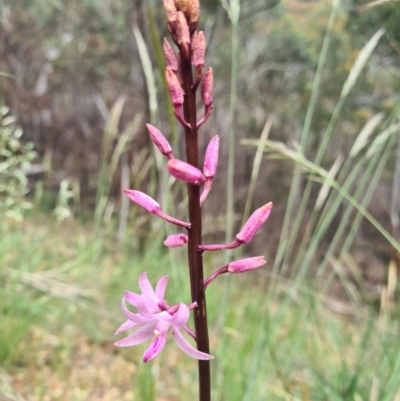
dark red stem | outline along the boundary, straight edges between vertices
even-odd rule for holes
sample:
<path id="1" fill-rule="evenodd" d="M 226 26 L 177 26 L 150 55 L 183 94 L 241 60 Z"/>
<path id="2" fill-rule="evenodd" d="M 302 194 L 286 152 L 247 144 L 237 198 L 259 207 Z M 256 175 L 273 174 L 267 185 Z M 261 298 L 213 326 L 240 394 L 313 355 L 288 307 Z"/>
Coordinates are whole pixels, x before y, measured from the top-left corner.
<path id="1" fill-rule="evenodd" d="M 189 217 L 191 226 L 188 230 L 188 256 L 190 275 L 192 301 L 197 302 L 198 307 L 193 310 L 194 314 L 194 321 L 196 336 L 198 350 L 209 354 L 209 344 L 205 294 L 204 285 L 202 253 L 197 250 L 201 244 L 202 226 L 200 200 L 200 187 L 188 183 L 189 211 Z M 191 128 L 185 125 L 185 134 L 187 162 L 195 167 L 199 168 L 198 154 L 198 142 L 195 89 L 192 89 L 193 85 L 193 79 L 190 55 L 185 56 L 181 51 L 181 61 L 183 84 L 183 88 L 185 93 L 184 100 L 184 118 L 189 123 Z M 198 360 L 199 378 L 199 401 L 211 401 L 210 370 L 210 361 Z"/>

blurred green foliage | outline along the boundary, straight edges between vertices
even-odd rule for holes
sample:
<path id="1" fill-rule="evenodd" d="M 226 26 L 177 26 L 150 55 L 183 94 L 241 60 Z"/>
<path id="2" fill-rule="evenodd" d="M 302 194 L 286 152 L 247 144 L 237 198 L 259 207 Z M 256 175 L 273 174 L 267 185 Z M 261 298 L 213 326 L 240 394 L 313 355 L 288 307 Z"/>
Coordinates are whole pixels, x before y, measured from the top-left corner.
<path id="1" fill-rule="evenodd" d="M 24 210 L 31 208 L 31 203 L 24 198 L 28 191 L 28 181 L 26 173 L 36 155 L 32 142 L 23 143 L 22 133 L 22 128 L 14 125 L 15 119 L 7 113 L 9 113 L 8 107 L 0 107 L 0 213 L 4 216 L 18 221 L 22 220 Z M 6 223 L 7 219 L 2 219 L 1 225 Z"/>

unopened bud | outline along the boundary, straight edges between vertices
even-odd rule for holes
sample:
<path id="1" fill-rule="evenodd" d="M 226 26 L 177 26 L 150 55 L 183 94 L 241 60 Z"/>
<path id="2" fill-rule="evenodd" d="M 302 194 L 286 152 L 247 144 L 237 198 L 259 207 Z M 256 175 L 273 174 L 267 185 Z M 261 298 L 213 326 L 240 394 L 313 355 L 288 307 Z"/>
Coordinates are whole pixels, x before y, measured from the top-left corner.
<path id="1" fill-rule="evenodd" d="M 172 159 L 168 162 L 167 166 L 169 173 L 174 177 L 180 180 L 190 183 L 198 185 L 202 184 L 206 179 L 202 172 L 197 168 L 183 161 L 176 159 Z"/>
<path id="2" fill-rule="evenodd" d="M 249 218 L 240 231 L 236 236 L 237 239 L 243 243 L 249 243 L 253 237 L 261 227 L 265 223 L 269 216 L 273 206 L 272 202 L 270 202 L 253 212 L 253 213 Z"/>
<path id="3" fill-rule="evenodd" d="M 183 12 L 179 11 L 177 14 L 177 20 L 176 31 L 177 41 L 180 46 L 185 48 L 187 51 L 190 43 L 190 41 L 189 29 L 186 18 Z"/>
<path id="4" fill-rule="evenodd" d="M 165 71 L 167 84 L 171 97 L 172 103 L 175 107 L 180 106 L 182 106 L 184 100 L 183 97 L 183 91 L 176 75 L 171 68 L 167 67 L 166 68 L 166 73 Z"/>
<path id="5" fill-rule="evenodd" d="M 146 124 L 150 137 L 152 141 L 164 155 L 169 156 L 171 155 L 172 151 L 171 147 L 167 140 L 163 135 L 157 128 L 150 124 Z"/>
<path id="6" fill-rule="evenodd" d="M 216 134 L 211 140 L 207 148 L 204 160 L 204 164 L 203 171 L 204 175 L 208 178 L 212 178 L 215 176 L 217 168 L 218 163 L 219 143 L 219 138 Z"/>
<path id="7" fill-rule="evenodd" d="M 197 29 L 198 23 L 200 16 L 200 11 L 199 0 L 190 0 L 187 9 L 187 13 L 189 20 L 189 25 L 190 31 L 191 33 L 195 31 Z"/>
<path id="8" fill-rule="evenodd" d="M 205 54 L 206 44 L 204 33 L 205 32 L 201 31 L 199 33 L 195 32 L 192 38 L 191 46 L 192 48 L 192 65 L 196 67 L 203 67 L 204 65 L 204 58 Z"/>
<path id="9" fill-rule="evenodd" d="M 175 53 L 172 47 L 166 38 L 164 38 L 163 47 L 164 54 L 166 61 L 167 65 L 173 72 L 177 73 L 178 71 L 178 61 Z"/>
<path id="10" fill-rule="evenodd" d="M 179 10 L 184 13 L 186 13 L 189 1 L 190 0 L 179 0 Z"/>
<path id="11" fill-rule="evenodd" d="M 213 68 L 209 67 L 202 81 L 201 90 L 201 96 L 203 104 L 207 107 L 211 105 L 213 101 L 212 93 L 213 91 L 213 76 L 212 69 Z"/>
<path id="12" fill-rule="evenodd" d="M 137 204 L 145 209 L 149 212 L 151 213 L 155 213 L 156 211 L 161 209 L 161 207 L 154 199 L 149 196 L 148 195 L 136 190 L 131 190 L 125 189 L 124 192 L 128 197 L 131 201 Z"/>
<path id="13" fill-rule="evenodd" d="M 180 247 L 186 245 L 188 242 L 188 236 L 184 234 L 175 234 L 177 235 L 172 235 L 168 236 L 164 242 L 164 245 L 168 247 L 173 248 Z"/>
<path id="14" fill-rule="evenodd" d="M 244 272 L 256 269 L 256 268 L 260 267 L 266 263 L 264 256 L 259 256 L 257 257 L 253 257 L 242 259 L 237 261 L 231 262 L 227 265 L 228 269 L 227 268 L 228 272 L 235 274 Z"/>
<path id="15" fill-rule="evenodd" d="M 171 26 L 176 22 L 177 16 L 177 9 L 174 0 L 163 0 L 164 7 L 166 14 L 167 19 L 169 26 Z"/>
<path id="16" fill-rule="evenodd" d="M 128 197 L 131 201 L 137 204 L 142 207 L 149 212 L 156 215 L 173 224 L 184 227 L 190 228 L 190 223 L 185 222 L 177 219 L 171 216 L 162 211 L 161 207 L 154 199 L 147 195 L 139 191 L 126 189 L 124 192 Z"/>

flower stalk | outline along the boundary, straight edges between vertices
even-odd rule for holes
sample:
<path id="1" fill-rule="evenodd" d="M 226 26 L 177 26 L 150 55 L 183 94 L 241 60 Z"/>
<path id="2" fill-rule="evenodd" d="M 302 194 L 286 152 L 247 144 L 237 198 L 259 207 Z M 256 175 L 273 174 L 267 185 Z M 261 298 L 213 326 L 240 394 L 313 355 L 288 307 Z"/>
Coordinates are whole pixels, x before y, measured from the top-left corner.
<path id="1" fill-rule="evenodd" d="M 191 226 L 188 232 L 188 259 L 192 301 L 197 302 L 198 306 L 194 311 L 194 321 L 197 343 L 197 348 L 200 352 L 209 353 L 209 343 L 206 302 L 204 284 L 203 265 L 202 254 L 198 251 L 201 244 L 202 226 L 200 200 L 200 190 L 199 186 L 188 183 L 188 192 L 189 220 Z M 181 70 L 183 83 L 184 99 L 183 107 L 185 120 L 189 123 L 190 127 L 185 126 L 185 135 L 187 163 L 199 169 L 198 144 L 198 135 L 195 92 L 192 88 L 193 84 L 192 66 L 190 56 L 182 52 L 181 55 Z M 200 401 L 211 401 L 210 362 L 206 360 L 198 360 L 199 380 L 199 397 Z"/>
<path id="2" fill-rule="evenodd" d="M 207 121 L 213 109 L 213 72 L 210 66 L 203 75 L 206 41 L 203 32 L 197 30 L 200 13 L 198 0 L 163 0 L 169 29 L 173 41 L 178 48 L 177 53 L 165 38 L 163 48 L 167 63 L 165 74 L 175 116 L 184 128 L 185 136 L 186 161 L 176 159 L 173 155 L 171 147 L 164 135 L 154 126 L 146 124 L 152 142 L 167 159 L 166 168 L 173 177 L 187 183 L 189 222 L 182 221 L 165 213 L 154 199 L 139 191 L 128 189 L 124 191 L 131 201 L 153 214 L 172 224 L 187 229 L 187 234 L 180 233 L 171 235 L 164 241 L 164 245 L 171 248 L 187 246 L 191 294 L 192 302 L 188 305 L 181 303 L 170 306 L 164 299 L 168 276 L 162 277 L 154 291 L 145 272 L 139 276 L 140 295 L 126 290 L 122 303 L 122 311 L 127 319 L 116 332 L 120 333 L 132 329 L 136 331 L 114 344 L 121 347 L 136 345 L 152 339 L 143 356 L 143 362 L 151 361 L 164 349 L 168 332 L 172 332 L 178 347 L 189 356 L 198 360 L 199 380 L 199 401 L 211 401 L 210 362 L 213 358 L 210 353 L 205 290 L 219 276 L 226 273 L 238 274 L 253 270 L 267 263 L 262 255 L 232 262 L 217 270 L 204 280 L 202 255 L 204 251 L 231 249 L 249 243 L 268 218 L 272 208 L 271 202 L 257 209 L 246 222 L 233 241 L 225 244 L 202 245 L 202 205 L 211 189 L 212 183 L 217 170 L 219 149 L 219 138 L 216 134 L 208 145 L 204 159 L 203 171 L 200 170 L 199 161 L 198 129 Z M 196 106 L 196 95 L 198 88 L 204 108 L 204 115 L 197 121 Z M 181 331 L 185 332 L 195 340 L 197 349 L 192 346 L 182 336 Z M 190 329 L 187 324 L 190 312 L 193 313 L 195 330 Z M 126 301 L 136 309 L 136 313 L 131 312 L 126 305 Z"/>

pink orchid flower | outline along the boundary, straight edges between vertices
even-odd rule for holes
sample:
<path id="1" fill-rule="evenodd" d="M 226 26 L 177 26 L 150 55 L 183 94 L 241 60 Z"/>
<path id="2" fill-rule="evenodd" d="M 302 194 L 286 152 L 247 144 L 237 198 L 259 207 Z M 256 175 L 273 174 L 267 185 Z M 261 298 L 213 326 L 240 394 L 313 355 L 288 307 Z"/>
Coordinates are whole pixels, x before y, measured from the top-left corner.
<path id="1" fill-rule="evenodd" d="M 163 300 L 168 280 L 168 276 L 163 276 L 159 281 L 155 290 L 153 288 L 147 277 L 146 271 L 139 275 L 139 286 L 142 293 L 138 294 L 129 291 L 125 291 L 122 301 L 122 310 L 127 319 L 117 330 L 115 334 L 134 328 L 139 328 L 125 338 L 114 343 L 115 346 L 124 347 L 138 345 L 152 338 L 154 338 L 150 345 L 143 354 L 143 362 L 146 362 L 156 357 L 163 349 L 165 345 L 167 332 L 171 329 L 173 335 L 176 343 L 181 350 L 194 359 L 205 360 L 214 359 L 211 355 L 199 351 L 187 342 L 179 330 L 184 329 L 189 335 L 193 336 L 194 332 L 187 327 L 190 311 L 196 304 L 188 306 L 182 303 L 170 306 Z M 137 313 L 131 312 L 126 305 L 126 301 L 136 308 Z"/>

